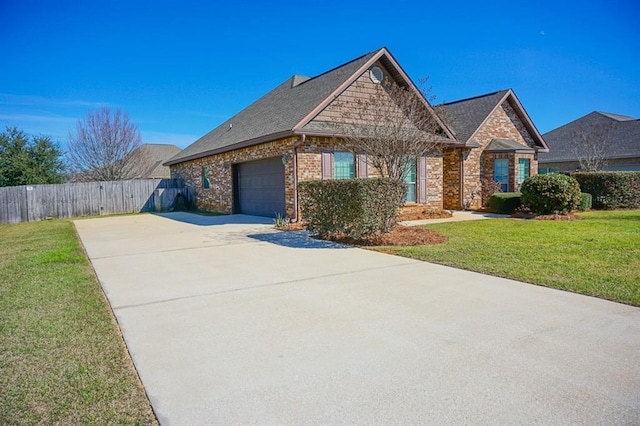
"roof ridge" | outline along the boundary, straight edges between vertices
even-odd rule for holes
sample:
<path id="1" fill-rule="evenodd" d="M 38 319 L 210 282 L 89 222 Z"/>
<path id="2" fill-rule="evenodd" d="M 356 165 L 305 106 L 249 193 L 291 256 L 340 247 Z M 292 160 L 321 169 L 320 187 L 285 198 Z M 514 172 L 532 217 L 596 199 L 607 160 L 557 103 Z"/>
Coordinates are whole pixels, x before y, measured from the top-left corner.
<path id="1" fill-rule="evenodd" d="M 300 86 L 306 83 L 317 79 L 323 76 L 339 69 L 352 63 L 371 55 L 372 56 L 384 48 L 385 47 L 366 53 L 354 59 L 348 61 L 344 63 L 322 73 L 312 77 L 296 86 Z"/>
<path id="2" fill-rule="evenodd" d="M 440 106 L 446 106 L 462 102 L 478 99 L 495 95 L 499 93 L 505 93 L 512 89 L 509 89 L 498 90 L 493 92 L 475 96 L 458 100 L 449 102 L 442 102 L 444 103 L 437 105 Z"/>
<path id="3" fill-rule="evenodd" d="M 594 111 L 592 112 L 606 117 L 613 120 L 620 122 L 638 120 L 637 118 L 620 114 L 610 113 L 602 111 Z"/>

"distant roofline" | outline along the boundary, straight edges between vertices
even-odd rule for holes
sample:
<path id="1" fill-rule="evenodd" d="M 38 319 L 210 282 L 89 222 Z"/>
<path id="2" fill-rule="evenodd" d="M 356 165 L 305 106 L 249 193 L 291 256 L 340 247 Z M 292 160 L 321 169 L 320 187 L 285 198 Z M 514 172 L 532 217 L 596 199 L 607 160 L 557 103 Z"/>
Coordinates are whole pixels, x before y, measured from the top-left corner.
<path id="1" fill-rule="evenodd" d="M 580 160 L 575 157 L 571 158 L 567 158 L 557 159 L 556 158 L 550 159 L 546 159 L 540 156 L 537 162 L 545 164 L 563 163 L 570 162 L 579 162 Z M 640 154 L 630 154 L 626 155 L 616 155 L 606 156 L 605 160 L 618 159 L 636 158 L 640 158 Z"/>
<path id="2" fill-rule="evenodd" d="M 165 146 L 172 146 L 180 148 L 176 145 L 171 143 L 156 143 L 144 142 L 139 146 L 148 145 Z"/>

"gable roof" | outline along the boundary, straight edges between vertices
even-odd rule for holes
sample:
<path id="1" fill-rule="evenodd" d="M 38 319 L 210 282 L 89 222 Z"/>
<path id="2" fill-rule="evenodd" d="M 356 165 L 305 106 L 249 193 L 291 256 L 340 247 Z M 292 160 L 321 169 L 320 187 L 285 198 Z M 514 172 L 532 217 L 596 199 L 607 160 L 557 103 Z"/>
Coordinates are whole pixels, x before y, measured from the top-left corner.
<path id="1" fill-rule="evenodd" d="M 468 146 L 477 146 L 471 141 L 482 125 L 487 121 L 492 113 L 501 105 L 506 101 L 510 104 L 530 134 L 536 146 L 537 152 L 546 152 L 548 148 L 543 138 L 540 134 L 511 88 L 470 98 L 442 104 L 436 108 L 443 115 L 443 119 L 447 121 L 459 140 L 463 142 Z"/>
<path id="2" fill-rule="evenodd" d="M 622 115 L 595 111 L 546 133 L 544 137 L 550 148 L 550 152 L 542 155 L 538 158 L 542 162 L 559 162 L 578 161 L 574 145 L 579 142 L 580 136 L 592 134 L 599 138 L 604 145 L 602 152 L 603 156 L 610 159 L 619 158 L 629 158 L 640 157 L 640 119 Z"/>
<path id="3" fill-rule="evenodd" d="M 390 72 L 394 79 L 420 92 L 385 47 L 359 57 L 313 78 L 295 75 L 199 139 L 164 164 L 171 165 L 186 161 L 298 134 L 309 134 L 309 130 L 303 127 L 364 72 L 379 60 Z M 438 118 L 441 125 L 447 136 L 455 140 L 452 131 Z M 431 107 L 425 99 L 425 105 L 432 111 Z"/>
<path id="4" fill-rule="evenodd" d="M 129 155 L 136 157 L 132 167 L 132 173 L 135 178 L 166 178 L 170 177 L 170 169 L 162 164 L 174 156 L 182 150 L 178 147 L 171 144 L 156 144 L 146 143 L 141 145 Z"/>

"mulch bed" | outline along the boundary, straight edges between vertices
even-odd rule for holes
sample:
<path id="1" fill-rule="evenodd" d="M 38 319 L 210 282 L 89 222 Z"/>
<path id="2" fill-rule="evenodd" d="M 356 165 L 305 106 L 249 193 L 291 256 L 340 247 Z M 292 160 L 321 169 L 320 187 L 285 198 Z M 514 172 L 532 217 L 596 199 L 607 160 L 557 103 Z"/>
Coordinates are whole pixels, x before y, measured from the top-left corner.
<path id="1" fill-rule="evenodd" d="M 330 240 L 348 245 L 361 246 L 406 246 L 423 245 L 440 244 L 447 241 L 447 237 L 435 231 L 413 226 L 397 226 L 394 230 L 389 233 L 382 235 L 376 235 L 361 239 L 357 239 L 340 236 L 335 236 Z M 448 218 L 453 216 L 450 212 L 443 210 L 430 209 L 423 206 L 405 206 L 401 210 L 397 221 L 420 220 L 425 219 Z M 297 231 L 306 229 L 302 223 L 299 222 L 275 227 L 282 231 Z"/>
<path id="2" fill-rule="evenodd" d="M 401 208 L 398 218 L 398 221 L 405 221 L 416 220 L 431 219 L 448 218 L 453 216 L 449 211 L 444 210 L 431 209 L 424 206 L 418 205 L 416 206 L 405 206 Z"/>
<path id="3" fill-rule="evenodd" d="M 577 220 L 581 220 L 582 218 L 576 215 L 571 213 L 567 213 L 559 214 L 558 213 L 546 215 L 537 215 L 529 211 L 520 210 L 513 213 L 512 217 L 519 219 L 525 219 L 548 220 L 559 220 L 564 221 Z"/>
<path id="4" fill-rule="evenodd" d="M 348 245 L 361 246 L 406 246 L 425 245 L 440 244 L 447 241 L 447 237 L 435 231 L 413 226 L 398 226 L 389 233 L 382 235 L 376 235 L 361 239 L 357 239 L 346 237 L 335 236 L 330 240 Z"/>

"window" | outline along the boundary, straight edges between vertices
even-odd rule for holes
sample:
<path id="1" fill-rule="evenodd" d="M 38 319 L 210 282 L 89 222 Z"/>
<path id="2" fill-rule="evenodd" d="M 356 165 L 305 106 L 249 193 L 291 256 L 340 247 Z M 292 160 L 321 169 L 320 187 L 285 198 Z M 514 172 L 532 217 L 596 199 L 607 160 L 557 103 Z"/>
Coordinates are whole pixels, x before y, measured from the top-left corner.
<path id="1" fill-rule="evenodd" d="M 502 192 L 508 192 L 509 188 L 508 181 L 508 159 L 495 159 L 494 164 L 494 178 L 495 182 L 499 183 Z"/>
<path id="2" fill-rule="evenodd" d="M 548 174 L 558 172 L 558 168 L 552 167 L 545 167 L 539 169 L 539 174 Z"/>
<path id="3" fill-rule="evenodd" d="M 530 176 L 530 161 L 531 160 L 522 158 L 518 160 L 518 188 L 521 188 L 520 187 L 524 181 L 524 180 Z"/>
<path id="4" fill-rule="evenodd" d="M 416 160 L 411 160 L 409 164 L 409 169 L 405 178 L 405 181 L 407 185 L 406 202 L 408 203 L 412 203 L 416 202 Z"/>
<path id="5" fill-rule="evenodd" d="M 208 189 L 210 188 L 209 171 L 209 167 L 205 166 L 203 167 L 202 168 L 202 181 L 203 189 Z"/>
<path id="6" fill-rule="evenodd" d="M 354 154 L 346 152 L 334 152 L 334 179 L 351 179 L 355 178 L 355 161 Z"/>

